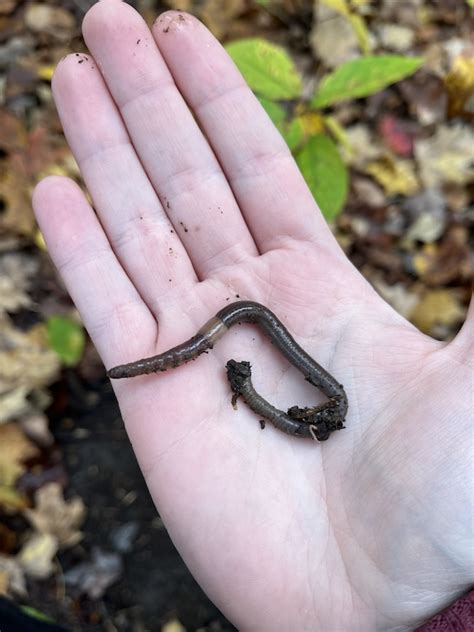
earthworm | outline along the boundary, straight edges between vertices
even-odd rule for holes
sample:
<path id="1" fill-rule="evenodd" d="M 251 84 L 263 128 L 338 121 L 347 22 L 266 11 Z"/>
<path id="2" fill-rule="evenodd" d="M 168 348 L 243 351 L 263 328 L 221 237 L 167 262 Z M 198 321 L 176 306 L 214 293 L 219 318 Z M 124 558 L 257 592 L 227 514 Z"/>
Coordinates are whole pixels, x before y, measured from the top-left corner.
<path id="1" fill-rule="evenodd" d="M 274 407 L 256 392 L 251 381 L 251 368 L 249 363 L 229 360 L 227 364 L 227 375 L 234 394 L 233 404 L 240 395 L 254 412 L 267 419 L 278 429 L 290 435 L 298 437 L 308 437 L 320 441 L 326 440 L 332 431 L 344 428 L 343 422 L 348 409 L 348 402 L 343 386 L 301 348 L 274 313 L 259 303 L 248 301 L 238 301 L 223 308 L 200 329 L 197 334 L 185 342 L 163 353 L 154 356 L 111 368 L 106 374 L 111 378 L 116 379 L 133 377 L 174 368 L 194 359 L 207 350 L 212 349 L 214 345 L 234 324 L 243 322 L 257 324 L 293 366 L 299 370 L 308 382 L 323 392 L 328 398 L 328 402 L 312 408 L 291 407 L 286 413 Z"/>

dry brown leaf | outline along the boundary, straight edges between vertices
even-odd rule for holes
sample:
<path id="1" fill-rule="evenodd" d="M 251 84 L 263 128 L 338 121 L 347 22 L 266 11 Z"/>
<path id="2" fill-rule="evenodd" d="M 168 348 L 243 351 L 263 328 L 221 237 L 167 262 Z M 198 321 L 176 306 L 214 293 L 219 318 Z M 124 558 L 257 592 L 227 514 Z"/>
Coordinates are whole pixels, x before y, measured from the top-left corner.
<path id="1" fill-rule="evenodd" d="M 56 7 L 41 3 L 31 3 L 27 8 L 25 12 L 24 18 L 26 26 L 31 30 L 35 32 L 45 33 L 61 41 L 69 41 L 73 35 L 76 28 L 76 21 L 73 15 L 68 11 L 61 7 Z"/>
<path id="2" fill-rule="evenodd" d="M 380 144 L 377 143 L 370 133 L 368 127 L 362 124 L 357 124 L 345 130 L 347 141 L 347 145 L 342 145 L 340 149 L 342 157 L 346 163 L 360 170 L 364 170 L 367 164 L 381 157 L 385 153 Z"/>
<path id="3" fill-rule="evenodd" d="M 13 326 L 7 316 L 0 317 L 0 395 L 25 386 L 30 390 L 50 384 L 57 377 L 60 367 L 60 360 L 56 353 L 51 349 L 47 339 L 45 326 L 41 324 L 36 325 L 26 332 L 20 331 Z"/>
<path id="4" fill-rule="evenodd" d="M 39 451 L 37 447 L 29 440 L 16 423 L 9 423 L 0 426 L 0 485 L 13 486 L 17 479 L 25 470 L 23 463 L 27 460 L 37 455 Z"/>
<path id="5" fill-rule="evenodd" d="M 443 289 L 428 291 L 414 309 L 410 315 L 410 320 L 423 332 L 431 335 L 436 325 L 443 325 L 449 327 L 456 325 L 464 319 L 466 311 L 460 302 L 456 290 L 451 290 Z"/>
<path id="6" fill-rule="evenodd" d="M 335 68 L 346 62 L 356 58 L 360 56 L 360 50 L 357 36 L 351 24 L 347 18 L 320 3 L 317 3 L 314 15 L 314 23 L 310 37 L 310 43 L 317 57 L 323 61 L 328 68 Z"/>
<path id="7" fill-rule="evenodd" d="M 440 188 L 443 183 L 467 184 L 474 181 L 474 132 L 471 127 L 464 125 L 449 126 L 441 124 L 431 138 L 415 141 L 415 153 L 418 163 L 422 180 L 427 187 Z"/>
<path id="8" fill-rule="evenodd" d="M 23 571 L 20 565 L 16 559 L 12 557 L 6 556 L 0 554 L 0 595 L 9 596 L 15 596 L 26 597 L 27 593 L 25 579 Z"/>
<path id="9" fill-rule="evenodd" d="M 0 128 L 2 131 L 0 145 L 3 151 L 7 153 L 25 148 L 27 141 L 27 135 L 25 127 L 20 120 L 7 110 L 3 109 L 0 109 Z"/>
<path id="10" fill-rule="evenodd" d="M 35 529 L 41 533 L 48 533 L 54 536 L 60 548 L 69 548 L 81 540 L 82 534 L 78 529 L 85 519 L 86 511 L 83 502 L 78 496 L 65 502 L 61 486 L 57 483 L 49 483 L 38 490 L 35 495 L 35 509 L 25 509 L 25 515 Z"/>
<path id="11" fill-rule="evenodd" d="M 233 23 L 242 15 L 247 6 L 246 0 L 205 0 L 198 13 L 200 18 L 218 39 L 222 40 L 224 36 L 228 33 L 231 27 L 235 26 Z"/>
<path id="12" fill-rule="evenodd" d="M 44 447 L 50 447 L 54 442 L 54 438 L 49 429 L 49 422 L 47 417 L 44 414 L 38 413 L 34 414 L 28 415 L 18 420 L 20 426 L 27 436 L 31 439 L 38 445 Z"/>
<path id="13" fill-rule="evenodd" d="M 401 52 L 405 52 L 411 49 L 415 40 L 415 31 L 412 29 L 405 26 L 394 24 L 382 24 L 378 26 L 378 33 L 381 45 L 386 49 Z"/>
<path id="14" fill-rule="evenodd" d="M 31 279 L 37 274 L 39 265 L 37 258 L 23 252 L 8 252 L 0 255 L 0 313 L 7 311 L 12 313 L 21 308 L 29 307 L 31 304 L 31 299 L 28 294 L 31 284 Z"/>
<path id="15" fill-rule="evenodd" d="M 364 171 L 374 177 L 377 182 L 383 187 L 387 195 L 395 195 L 400 194 L 408 196 L 416 193 L 419 188 L 419 184 L 415 173 L 413 161 L 397 159 L 388 154 L 383 157 L 367 165 Z"/>
<path id="16" fill-rule="evenodd" d="M 12 159 L 8 161 L 8 168 L 0 172 L 0 197 L 3 201 L 4 205 L 4 210 L 0 217 L 0 227 L 7 232 L 12 231 L 27 235 L 32 234 L 36 225 L 31 206 L 31 199 L 30 192 L 28 188 L 28 181 L 23 168 Z"/>
<path id="17" fill-rule="evenodd" d="M 30 391 L 29 387 L 23 386 L 10 390 L 6 390 L 0 394 L 0 425 L 4 424 L 21 415 L 26 414 L 31 410 L 32 406 L 28 398 Z"/>
<path id="18" fill-rule="evenodd" d="M 25 543 L 17 556 L 17 560 L 26 574 L 36 579 L 46 579 L 53 573 L 54 569 L 53 561 L 58 549 L 58 543 L 55 537 L 48 533 L 34 533 Z"/>

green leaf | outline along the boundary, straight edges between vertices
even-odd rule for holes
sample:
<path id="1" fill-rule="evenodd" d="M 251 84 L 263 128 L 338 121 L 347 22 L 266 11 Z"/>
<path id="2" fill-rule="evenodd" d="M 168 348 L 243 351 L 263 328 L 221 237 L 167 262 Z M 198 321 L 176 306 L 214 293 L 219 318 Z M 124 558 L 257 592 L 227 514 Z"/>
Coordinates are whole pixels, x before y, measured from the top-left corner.
<path id="1" fill-rule="evenodd" d="M 73 366 L 77 364 L 82 356 L 85 344 L 85 335 L 82 326 L 73 320 L 62 316 L 54 316 L 49 318 L 46 324 L 48 339 L 52 349 L 59 355 L 63 363 L 67 366 Z"/>
<path id="2" fill-rule="evenodd" d="M 275 126 L 279 127 L 282 124 L 286 117 L 286 112 L 284 108 L 278 104 L 264 97 L 258 97 L 258 99 Z"/>
<path id="3" fill-rule="evenodd" d="M 348 173 L 335 144 L 328 136 L 318 135 L 311 138 L 303 148 L 296 156 L 296 161 L 326 220 L 331 221 L 336 217 L 343 207 L 347 196 L 348 188 Z"/>
<path id="4" fill-rule="evenodd" d="M 291 151 L 294 151 L 303 141 L 305 137 L 305 132 L 303 124 L 300 118 L 295 118 L 282 126 L 281 130 L 280 130 L 284 139 Z"/>
<path id="5" fill-rule="evenodd" d="M 472 8 L 474 8 L 474 0 L 466 0 L 467 4 Z"/>
<path id="6" fill-rule="evenodd" d="M 293 62 L 284 49 L 259 38 L 250 38 L 229 43 L 225 48 L 234 61 L 247 82 L 253 91 L 269 99 L 292 99 L 300 96 L 302 89 L 302 80 Z"/>
<path id="7" fill-rule="evenodd" d="M 424 59 L 419 57 L 407 57 L 395 55 L 385 55 L 381 56 L 370 56 L 350 61 L 342 65 L 334 72 L 324 77 L 320 83 L 311 103 L 313 107 L 325 107 L 344 100 L 363 97 L 376 93 L 387 86 L 412 74 L 424 63 Z"/>
<path id="8" fill-rule="evenodd" d="M 26 614 L 38 620 L 50 623 L 54 623 L 53 619 L 41 612 L 32 607 L 23 605 L 24 606 L 20 606 L 21 610 Z"/>

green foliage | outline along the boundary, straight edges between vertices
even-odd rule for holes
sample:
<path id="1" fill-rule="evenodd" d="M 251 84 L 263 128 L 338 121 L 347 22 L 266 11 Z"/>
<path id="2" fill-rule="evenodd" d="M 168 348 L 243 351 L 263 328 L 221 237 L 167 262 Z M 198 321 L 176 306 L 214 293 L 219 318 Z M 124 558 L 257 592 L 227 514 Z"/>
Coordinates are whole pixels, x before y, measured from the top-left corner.
<path id="1" fill-rule="evenodd" d="M 69 366 L 74 366 L 78 363 L 82 356 L 85 344 L 85 336 L 84 331 L 81 325 L 71 319 L 61 316 L 54 316 L 49 318 L 46 324 L 48 338 L 50 346 L 60 357 L 64 365 Z"/>
<path id="2" fill-rule="evenodd" d="M 324 77 L 320 83 L 317 91 L 311 102 L 312 106 L 317 108 L 326 107 L 345 100 L 372 95 L 391 84 L 413 74 L 424 62 L 423 58 L 415 57 L 406 57 L 395 55 L 385 55 L 381 56 L 371 56 L 354 60 L 346 63 L 341 66 L 334 72 Z"/>
<path id="3" fill-rule="evenodd" d="M 279 100 L 296 98 L 301 95 L 302 85 L 302 80 L 293 62 L 284 49 L 259 38 L 250 38 L 236 41 L 227 45 L 226 49 L 254 92 L 267 98 Z"/>
<path id="4" fill-rule="evenodd" d="M 50 623 L 54 623 L 54 621 L 48 616 L 32 607 L 23 605 L 22 607 L 21 605 L 21 610 L 26 614 L 38 620 Z"/>
<path id="5" fill-rule="evenodd" d="M 305 146 L 295 156 L 298 165 L 323 214 L 328 221 L 333 220 L 342 209 L 346 200 L 348 189 L 348 173 L 336 146 L 329 136 L 320 134 L 311 138 Z"/>
<path id="6" fill-rule="evenodd" d="M 298 164 L 327 221 L 333 220 L 342 209 L 347 198 L 349 175 L 331 135 L 339 145 L 348 146 L 349 142 L 343 128 L 334 117 L 321 115 L 316 110 L 350 99 L 368 96 L 413 73 L 421 66 L 424 60 L 418 57 L 405 57 L 396 55 L 367 56 L 349 62 L 322 78 L 317 91 L 308 107 L 300 102 L 302 91 L 302 79 L 289 55 L 281 48 L 262 39 L 254 38 L 229 43 L 226 48 L 251 88 L 258 96 L 260 102 L 294 154 Z M 359 38 L 359 44 L 365 53 L 368 49 L 368 36 L 364 21 L 357 21 L 357 15 L 346 0 L 323 0 L 327 5 L 349 19 Z M 275 101 L 293 101 L 294 107 L 284 107 Z M 293 109 L 299 114 L 291 115 Z"/>

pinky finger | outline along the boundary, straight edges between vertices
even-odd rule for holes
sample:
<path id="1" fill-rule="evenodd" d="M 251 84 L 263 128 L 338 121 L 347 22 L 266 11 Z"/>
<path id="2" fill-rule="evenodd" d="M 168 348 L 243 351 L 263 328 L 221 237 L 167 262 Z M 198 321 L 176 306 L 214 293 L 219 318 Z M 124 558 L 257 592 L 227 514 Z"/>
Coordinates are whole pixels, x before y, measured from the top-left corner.
<path id="1" fill-rule="evenodd" d="M 148 352 L 155 342 L 157 324 L 146 305 L 119 263 L 95 214 L 80 188 L 68 178 L 53 176 L 45 179 L 36 188 L 33 195 L 33 208 L 54 264 L 60 273 L 90 335 L 107 367 L 131 355 Z"/>

